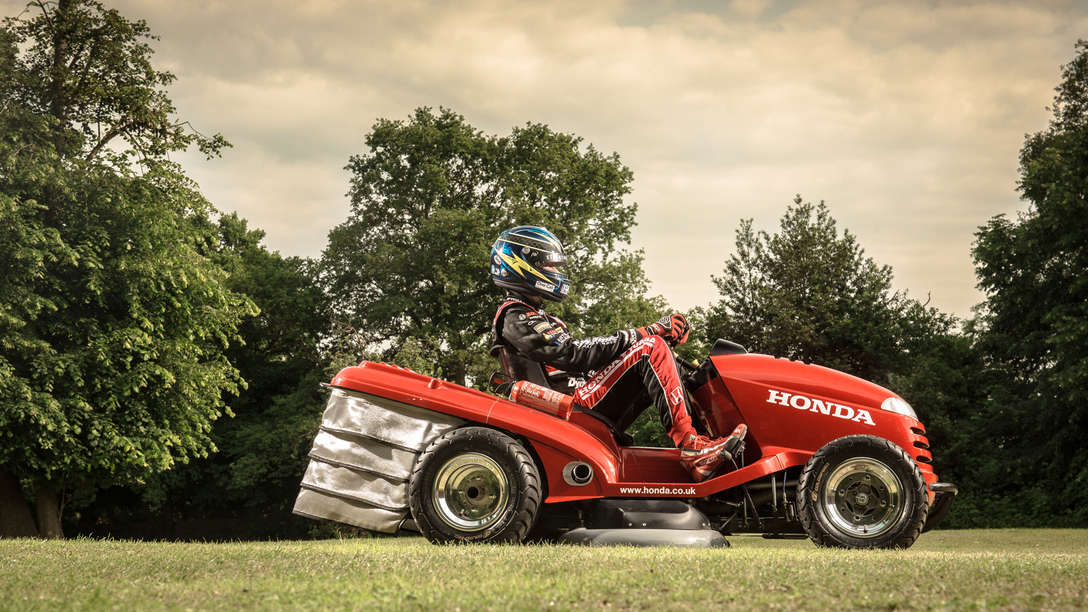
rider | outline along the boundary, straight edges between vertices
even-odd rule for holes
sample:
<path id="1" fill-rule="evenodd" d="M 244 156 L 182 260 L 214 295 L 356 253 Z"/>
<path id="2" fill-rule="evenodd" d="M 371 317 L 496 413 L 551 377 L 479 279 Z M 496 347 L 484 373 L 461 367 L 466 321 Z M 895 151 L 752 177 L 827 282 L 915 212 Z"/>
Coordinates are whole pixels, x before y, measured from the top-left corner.
<path id="1" fill-rule="evenodd" d="M 681 314 L 671 314 L 648 326 L 619 331 L 609 336 L 574 339 L 563 322 L 543 310 L 543 300 L 560 301 L 569 293 L 570 282 L 558 268 L 566 263 L 563 246 L 551 232 L 538 226 L 519 226 L 503 231 L 491 250 L 491 279 L 508 293 L 497 311 L 493 323 L 494 340 L 492 354 L 498 355 L 508 376 L 572 394 L 577 404 L 609 417 L 621 431 L 633 422 L 641 408 L 651 401 L 658 407 L 662 422 L 675 445 L 681 449 L 681 461 L 697 482 L 706 479 L 741 446 L 747 428 L 742 424 L 727 438 L 711 439 L 695 432 L 685 391 L 671 347 L 682 343 L 688 338 L 688 324 Z"/>

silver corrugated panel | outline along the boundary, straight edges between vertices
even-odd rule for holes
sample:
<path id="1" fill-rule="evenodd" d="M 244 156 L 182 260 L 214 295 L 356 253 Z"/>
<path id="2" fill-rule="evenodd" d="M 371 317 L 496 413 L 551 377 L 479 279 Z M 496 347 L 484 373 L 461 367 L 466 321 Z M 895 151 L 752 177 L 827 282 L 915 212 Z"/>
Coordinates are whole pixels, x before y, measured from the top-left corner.
<path id="1" fill-rule="evenodd" d="M 416 454 L 415 452 L 393 447 L 371 438 L 340 432 L 333 432 L 320 429 L 309 457 L 333 464 L 360 468 L 406 482 L 411 472 Z"/>
<path id="2" fill-rule="evenodd" d="M 312 460 L 305 473 L 301 487 L 336 495 L 394 511 L 403 511 L 408 509 L 407 491 L 403 481 L 393 480 L 371 473 Z"/>
<path id="3" fill-rule="evenodd" d="M 432 439 L 444 432 L 463 423 L 461 419 L 407 404 L 374 396 L 354 393 L 339 389 L 334 389 L 323 418 L 323 426 L 329 431 L 355 432 L 384 442 L 392 446 L 419 451 Z"/>
<path id="4" fill-rule="evenodd" d="M 405 522 L 406 512 L 395 512 L 368 505 L 362 502 L 303 488 L 296 499 L 293 513 L 311 518 L 331 520 L 382 533 L 394 533 Z"/>
<path id="5" fill-rule="evenodd" d="M 407 482 L 416 457 L 433 439 L 465 423 L 461 419 L 407 404 L 370 395 L 335 389 L 331 395 L 310 455 L 311 459 L 293 510 L 298 515 L 337 521 L 375 531 L 391 533 L 396 531 L 408 517 Z"/>

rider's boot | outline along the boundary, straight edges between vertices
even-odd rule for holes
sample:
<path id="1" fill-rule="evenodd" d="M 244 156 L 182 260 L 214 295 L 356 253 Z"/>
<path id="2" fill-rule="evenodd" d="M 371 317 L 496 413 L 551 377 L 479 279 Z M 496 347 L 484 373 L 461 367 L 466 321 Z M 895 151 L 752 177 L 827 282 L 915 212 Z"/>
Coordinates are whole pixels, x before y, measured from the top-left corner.
<path id="1" fill-rule="evenodd" d="M 695 433 L 690 434 L 681 446 L 680 461 L 688 470 L 696 482 L 703 481 L 720 470 L 726 462 L 736 468 L 736 457 L 743 449 L 747 428 L 746 424 L 740 424 L 734 430 L 731 435 L 725 438 L 711 439 Z"/>

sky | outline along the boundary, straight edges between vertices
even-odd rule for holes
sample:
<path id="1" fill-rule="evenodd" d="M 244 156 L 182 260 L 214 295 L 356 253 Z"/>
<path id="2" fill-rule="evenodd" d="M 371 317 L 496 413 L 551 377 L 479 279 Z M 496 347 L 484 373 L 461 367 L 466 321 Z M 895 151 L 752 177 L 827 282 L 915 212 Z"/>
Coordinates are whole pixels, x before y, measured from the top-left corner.
<path id="1" fill-rule="evenodd" d="M 580 136 L 603 152 L 616 152 L 635 175 L 629 200 L 639 205 L 630 248 L 643 249 L 652 291 L 684 309 L 717 299 L 710 275 L 719 274 L 734 245 L 738 221 L 751 217 L 757 228 L 773 231 L 794 196 L 827 203 L 840 228 L 850 229 L 870 258 L 895 270 L 894 288 L 962 318 L 980 301 L 970 253 L 975 231 L 992 216 L 1026 210 L 1016 191 L 1018 152 L 1026 134 L 1045 129 L 1061 65 L 1072 58 L 1075 39 L 1088 33 L 1088 2 L 1081 0 L 1005 2 L 802 0 L 528 2 L 473 0 L 463 2 L 208 0 L 106 0 L 129 18 L 144 18 L 161 39 L 155 44 L 157 65 L 177 74 L 170 92 L 180 115 L 205 134 L 221 132 L 235 145 L 219 159 L 207 162 L 197 153 L 177 157 L 219 210 L 236 212 L 267 232 L 266 245 L 286 255 L 320 256 L 331 228 L 347 219 L 348 157 L 365 151 L 364 137 L 377 118 L 406 119 L 419 106 L 448 107 L 488 134 L 508 134 L 512 127 L 535 121 Z M 4 15 L 18 14 L 24 2 L 0 0 Z"/>

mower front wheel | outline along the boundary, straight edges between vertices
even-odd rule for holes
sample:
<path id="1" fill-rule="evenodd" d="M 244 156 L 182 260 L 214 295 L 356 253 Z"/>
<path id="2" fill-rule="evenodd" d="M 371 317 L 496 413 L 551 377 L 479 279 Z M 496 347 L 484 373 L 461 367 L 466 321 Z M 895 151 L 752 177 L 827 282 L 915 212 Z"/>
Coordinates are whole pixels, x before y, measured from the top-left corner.
<path id="1" fill-rule="evenodd" d="M 806 463 L 798 484 L 798 508 L 803 528 L 818 546 L 857 548 L 907 548 L 915 542 L 925 524 L 929 507 L 926 486 L 919 468 L 907 453 L 891 441 L 871 435 L 852 435 L 834 440 L 823 447 Z"/>
<path id="2" fill-rule="evenodd" d="M 412 515 L 422 534 L 434 543 L 477 542 L 521 542 L 535 522 L 541 501 L 541 488 L 539 471 L 530 455 L 518 441 L 499 431 L 483 427 L 463 427 L 451 431 L 435 439 L 418 457 L 409 481 L 409 503 Z"/>

